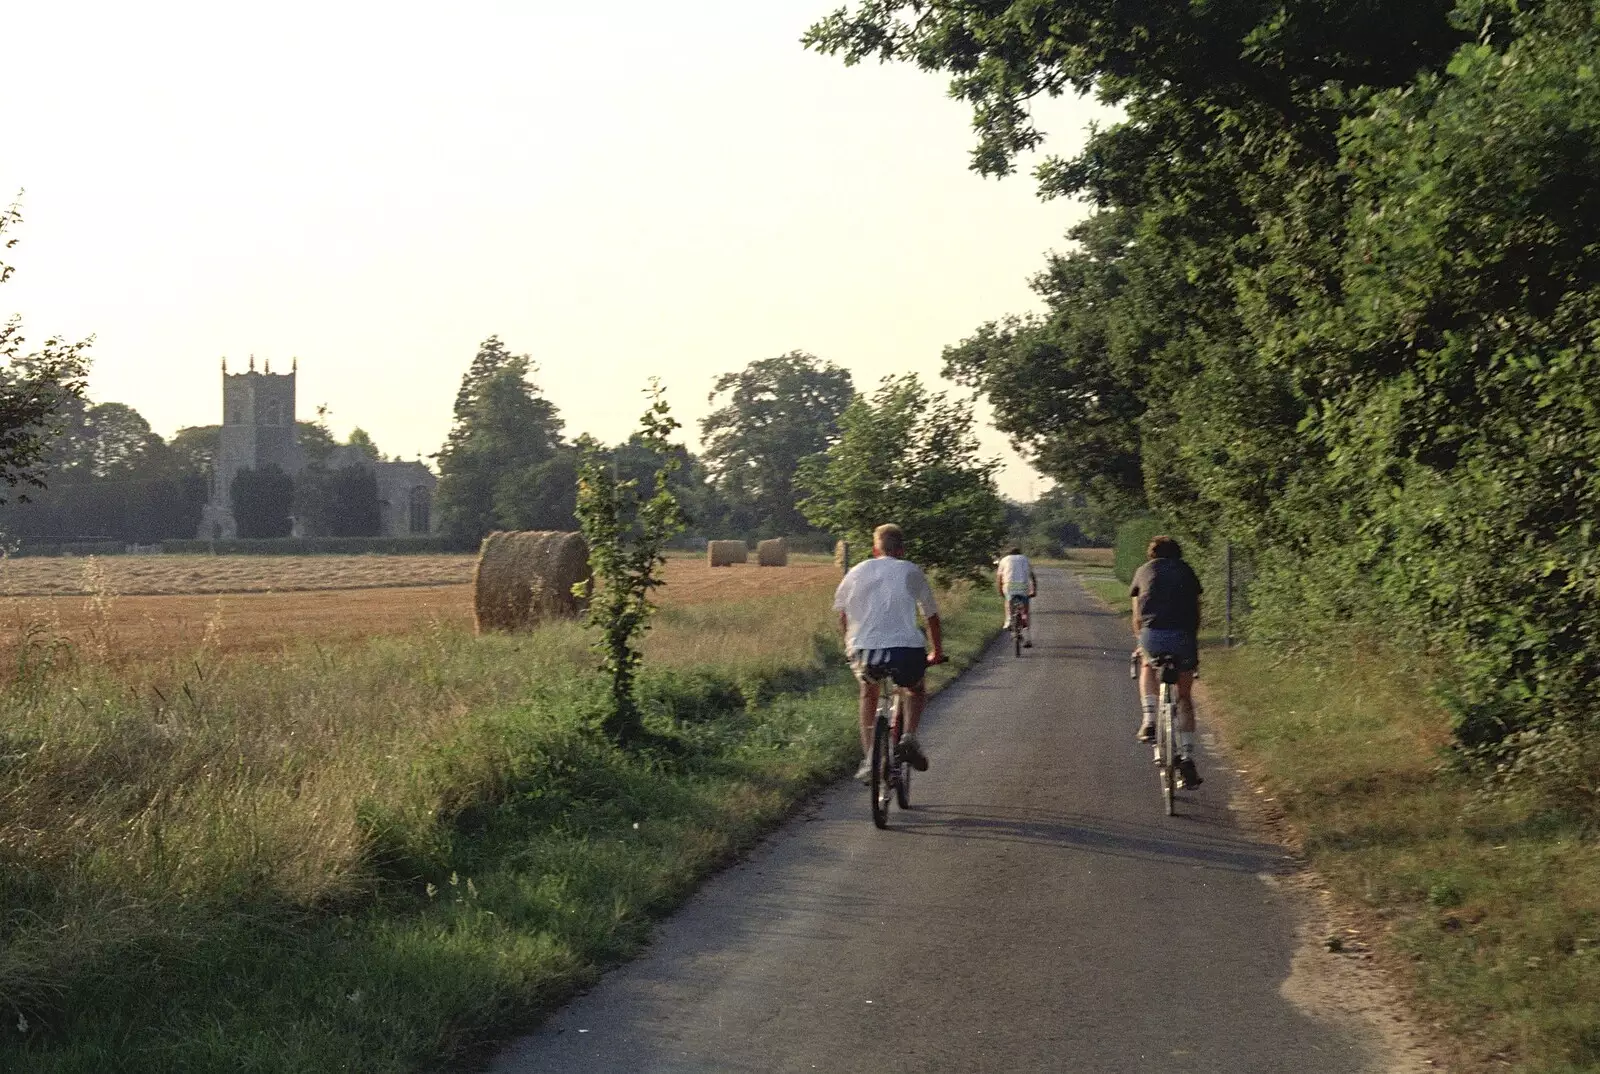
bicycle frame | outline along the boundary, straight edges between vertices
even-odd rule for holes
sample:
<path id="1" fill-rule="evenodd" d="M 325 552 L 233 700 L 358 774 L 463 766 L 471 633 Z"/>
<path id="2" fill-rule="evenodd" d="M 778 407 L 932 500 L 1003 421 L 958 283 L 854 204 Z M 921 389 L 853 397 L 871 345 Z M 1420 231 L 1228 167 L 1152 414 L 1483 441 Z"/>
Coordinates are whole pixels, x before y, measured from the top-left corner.
<path id="1" fill-rule="evenodd" d="M 1014 645 L 1014 654 L 1020 658 L 1022 652 L 1024 633 L 1028 620 L 1028 604 L 1022 597 L 1014 595 L 1008 598 L 1008 618 Z"/>
<path id="2" fill-rule="evenodd" d="M 909 808 L 910 765 L 896 757 L 903 730 L 902 721 L 905 701 L 900 689 L 887 674 L 876 679 L 880 692 L 873 734 L 871 758 L 872 777 L 870 783 L 872 816 L 875 826 L 886 828 L 891 797 L 895 798 L 902 809 Z"/>

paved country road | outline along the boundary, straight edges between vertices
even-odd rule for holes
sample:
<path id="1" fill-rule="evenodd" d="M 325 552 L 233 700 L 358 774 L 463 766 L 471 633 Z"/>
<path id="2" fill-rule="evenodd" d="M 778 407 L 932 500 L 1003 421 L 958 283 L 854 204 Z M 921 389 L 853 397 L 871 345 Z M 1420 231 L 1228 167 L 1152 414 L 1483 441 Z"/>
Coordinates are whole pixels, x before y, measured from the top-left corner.
<path id="1" fill-rule="evenodd" d="M 1262 877 L 1288 868 L 1281 850 L 1242 833 L 1228 812 L 1230 773 L 1201 756 L 1205 785 L 1180 797 L 1180 817 L 1163 817 L 1148 750 L 1132 740 L 1138 712 L 1127 670 L 1127 628 L 1061 571 L 1041 571 L 1034 647 L 1018 660 L 1001 644 L 931 704 L 922 737 L 933 765 L 913 783 L 913 810 L 892 812 L 887 832 L 872 827 L 864 788 L 842 782 L 739 866 L 718 877 L 661 928 L 654 947 L 498 1057 L 495 1074 L 647 1071 L 1104 1072 L 1183 1071 L 1342 1074 L 1374 1069 L 1366 1043 L 1303 1014 L 1279 995 L 1294 953 L 1295 905 Z"/>

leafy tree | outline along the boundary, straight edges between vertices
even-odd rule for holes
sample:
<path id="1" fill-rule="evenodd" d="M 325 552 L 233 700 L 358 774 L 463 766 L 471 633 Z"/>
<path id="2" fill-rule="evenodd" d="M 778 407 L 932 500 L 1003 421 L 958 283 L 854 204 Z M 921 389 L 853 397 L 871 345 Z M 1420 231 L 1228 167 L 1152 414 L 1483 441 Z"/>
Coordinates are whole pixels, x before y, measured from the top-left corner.
<path id="1" fill-rule="evenodd" d="M 848 371 L 799 350 L 775 358 L 753 361 L 741 372 L 724 374 L 715 381 L 710 401 L 723 397 L 725 402 L 701 422 L 705 464 L 718 491 L 731 501 L 749 504 L 758 530 L 772 534 L 789 534 L 805 528 L 805 518 L 796 506 L 794 476 L 802 460 L 826 449 L 838 435 L 840 416 L 855 394 Z"/>
<path id="2" fill-rule="evenodd" d="M 364 429 L 358 427 L 352 430 L 347 441 L 348 446 L 355 449 L 371 461 L 383 461 L 383 455 L 371 437 Z"/>
<path id="3" fill-rule="evenodd" d="M 535 369 L 528 355 L 511 355 L 495 336 L 483 342 L 457 393 L 452 429 L 439 456 L 440 481 L 436 500 L 445 533 L 462 540 L 476 540 L 495 528 L 513 527 L 514 521 L 500 510 L 515 507 L 534 479 L 528 472 L 553 460 L 561 447 L 561 423 L 554 405 L 540 396 L 529 378 Z"/>
<path id="4" fill-rule="evenodd" d="M 1017 152 L 1040 144 L 1026 104 L 1037 93 L 1092 92 L 1123 107 L 1125 120 L 1093 133 L 1078 158 L 1049 160 L 1037 173 L 1043 194 L 1082 196 L 1100 209 L 1036 283 L 1049 308 L 1042 317 L 999 320 L 946 354 L 949 372 L 989 396 L 1001 425 L 1048 471 L 1116 511 L 1143 504 L 1209 548 L 1227 539 L 1254 562 L 1252 635 L 1289 642 L 1355 622 L 1427 652 L 1466 746 L 1499 748 L 1552 723 L 1592 728 L 1592 695 L 1600 675 L 1600 565 L 1594 553 L 1600 423 L 1593 405 L 1593 325 L 1600 321 L 1600 87 L 1592 62 L 1600 43 L 1591 0 L 1420 2 L 1168 4 L 1107 0 L 971 3 L 961 0 L 871 0 L 823 19 L 807 40 L 846 59 L 902 59 L 951 74 L 953 92 L 974 106 L 979 172 L 1006 174 Z"/>
<path id="5" fill-rule="evenodd" d="M 179 428 L 168 444 L 169 452 L 181 469 L 201 474 L 208 474 L 212 472 L 220 441 L 220 425 L 204 425 Z"/>
<path id="6" fill-rule="evenodd" d="M 306 463 L 312 465 L 325 464 L 339 445 L 325 421 L 325 408 L 319 408 L 319 416 L 317 421 L 296 420 L 296 443 Z"/>
<path id="7" fill-rule="evenodd" d="M 579 455 L 574 449 L 563 447 L 547 460 L 503 475 L 495 485 L 494 514 L 499 524 L 511 529 L 571 531 L 577 526 L 576 509 Z"/>
<path id="8" fill-rule="evenodd" d="M 648 497 L 637 481 L 618 478 L 609 452 L 587 435 L 580 440 L 581 464 L 578 483 L 577 511 L 598 587 L 587 612 L 587 622 L 602 632 L 596 645 L 612 687 L 603 729 L 624 747 L 639 740 L 644 732 L 634 685 L 642 657 L 639 642 L 655 609 L 649 595 L 660 584 L 666 543 L 683 528 L 683 514 L 670 485 L 678 462 L 667 439 L 679 424 L 671 415 L 659 382 L 651 381 L 650 402 L 635 438 L 639 446 L 663 460 L 648 488 Z"/>
<path id="9" fill-rule="evenodd" d="M 88 341 L 69 343 L 54 337 L 47 339 L 40 350 L 27 352 L 20 318 L 14 316 L 0 326 L 0 415 L 0 480 L 13 492 L 10 497 L 26 502 L 30 490 L 45 488 L 42 470 L 48 459 L 51 443 L 60 432 L 62 411 L 81 398 L 88 369 Z M 0 210 L 0 250 L 9 251 L 15 247 L 16 237 L 5 234 L 22 220 L 18 206 Z M 0 284 L 10 279 L 15 267 L 0 260 Z"/>
<path id="10" fill-rule="evenodd" d="M 1019 539 L 1037 554 L 1056 555 L 1066 548 L 1092 546 L 1105 547 L 1111 544 L 1116 534 L 1117 516 L 1101 508 L 1083 494 L 1057 486 L 1046 491 L 1028 508 L 1026 522 L 1018 534 Z"/>
<path id="11" fill-rule="evenodd" d="M 322 465 L 310 465 L 294 476 L 293 513 L 306 537 L 355 537 L 378 536 L 381 531 L 381 514 L 376 476 L 368 465 L 356 465 L 330 468 Z"/>
<path id="12" fill-rule="evenodd" d="M 291 536 L 292 528 L 291 513 L 293 509 L 295 493 L 293 478 L 275 465 L 268 465 L 257 468 L 243 468 L 235 474 L 230 488 L 231 504 L 239 536 L 246 538 L 279 538 Z"/>
<path id="13" fill-rule="evenodd" d="M 894 521 L 906 532 L 908 558 L 945 580 L 983 576 L 1006 533 L 1005 509 L 994 482 L 999 461 L 979 458 L 971 405 L 950 401 L 944 393 L 930 394 L 914 374 L 886 379 L 871 399 L 856 398 L 842 414 L 840 439 L 825 453 L 804 460 L 796 485 L 806 494 L 800 505 L 811 524 L 866 547 L 875 526 Z"/>

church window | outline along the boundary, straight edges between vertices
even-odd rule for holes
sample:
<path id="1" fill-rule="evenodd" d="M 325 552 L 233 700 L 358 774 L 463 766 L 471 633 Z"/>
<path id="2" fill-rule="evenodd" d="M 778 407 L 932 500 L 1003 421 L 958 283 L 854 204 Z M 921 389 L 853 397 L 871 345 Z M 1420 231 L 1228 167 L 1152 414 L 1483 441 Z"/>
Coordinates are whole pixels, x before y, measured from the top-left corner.
<path id="1" fill-rule="evenodd" d="M 409 518 L 409 532 L 413 534 L 425 534 L 429 532 L 431 498 L 428 488 L 424 486 L 415 486 L 410 491 L 408 496 Z"/>

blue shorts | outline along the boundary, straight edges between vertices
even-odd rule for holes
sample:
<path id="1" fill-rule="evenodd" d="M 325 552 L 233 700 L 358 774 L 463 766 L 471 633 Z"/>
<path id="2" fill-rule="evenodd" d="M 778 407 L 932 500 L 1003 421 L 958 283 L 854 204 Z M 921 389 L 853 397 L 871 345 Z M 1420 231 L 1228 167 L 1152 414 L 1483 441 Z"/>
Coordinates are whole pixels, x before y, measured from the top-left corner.
<path id="1" fill-rule="evenodd" d="M 850 661 L 857 678 L 863 682 L 889 676 L 898 687 L 915 687 L 923 681 L 927 668 L 927 653 L 922 647 L 893 647 L 881 649 L 856 650 L 850 654 Z"/>
<path id="2" fill-rule="evenodd" d="M 1164 655 L 1170 655 L 1176 658 L 1176 666 L 1179 671 L 1193 671 L 1199 667 L 1197 637 L 1193 631 L 1141 628 L 1139 635 L 1139 647 L 1148 658 Z"/>

